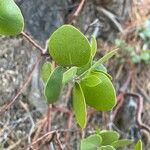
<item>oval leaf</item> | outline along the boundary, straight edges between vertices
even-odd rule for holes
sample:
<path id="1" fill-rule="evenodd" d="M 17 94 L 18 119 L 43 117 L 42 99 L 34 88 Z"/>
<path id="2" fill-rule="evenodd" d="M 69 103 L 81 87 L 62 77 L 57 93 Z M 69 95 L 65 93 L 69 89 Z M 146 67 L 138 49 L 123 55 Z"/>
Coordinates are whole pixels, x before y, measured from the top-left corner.
<path id="1" fill-rule="evenodd" d="M 88 105 L 98 110 L 104 111 L 109 110 L 111 110 L 116 104 L 116 95 L 115 90 L 111 82 L 111 81 L 104 73 L 100 72 L 94 72 L 94 74 L 92 73 L 89 75 L 95 75 L 99 78 L 101 82 L 97 86 L 93 87 L 91 87 L 87 86 L 85 82 L 84 81 L 83 79 L 81 82 L 81 87 L 82 87 L 85 98 L 85 100 L 87 104 Z"/>
<path id="2" fill-rule="evenodd" d="M 78 124 L 79 124 L 81 128 L 85 128 L 87 120 L 87 113 L 85 100 L 81 87 L 79 83 L 75 83 L 75 85 L 73 89 L 73 107 L 75 114 L 76 119 Z"/>
<path id="3" fill-rule="evenodd" d="M 71 68 L 64 73 L 63 78 L 63 84 L 65 84 L 72 80 L 73 80 L 74 77 L 75 79 L 77 71 L 77 67 L 73 67 Z"/>
<path id="4" fill-rule="evenodd" d="M 91 49 L 92 57 L 96 56 L 95 55 L 97 50 L 97 42 L 95 37 L 93 35 L 92 38 Z"/>
<path id="5" fill-rule="evenodd" d="M 95 150 L 101 145 L 102 139 L 100 136 L 101 135 L 96 134 L 94 135 L 92 135 L 85 139 L 82 139 L 81 142 L 80 150 Z"/>
<path id="6" fill-rule="evenodd" d="M 57 67 L 52 73 L 49 78 L 46 85 L 45 90 L 45 95 L 47 99 L 48 103 L 52 103 L 58 100 L 59 96 L 61 92 L 62 86 L 62 82 L 63 78 L 64 68 L 62 67 Z"/>
<path id="7" fill-rule="evenodd" d="M 122 140 L 114 141 L 111 145 L 116 148 L 124 147 L 133 143 L 133 141 L 128 139 L 124 139 Z"/>
<path id="8" fill-rule="evenodd" d="M 82 84 L 84 84 L 89 87 L 94 87 L 100 84 L 101 82 L 100 78 L 96 77 L 98 76 L 92 75 L 88 75 L 88 76 L 84 78 Z"/>
<path id="9" fill-rule="evenodd" d="M 89 72 L 93 71 L 95 69 L 99 66 L 107 61 L 109 60 L 107 59 L 109 59 L 116 54 L 118 49 L 116 49 L 111 51 L 105 55 L 94 64 L 93 64 L 89 70 L 87 71 Z"/>
<path id="10" fill-rule="evenodd" d="M 99 71 L 101 71 L 107 73 L 107 71 L 106 67 L 102 64 L 101 64 L 94 69 L 94 70 Z"/>
<path id="11" fill-rule="evenodd" d="M 109 145 L 105 146 L 103 146 L 98 149 L 99 150 L 117 150 L 115 148 Z"/>
<path id="12" fill-rule="evenodd" d="M 111 145 L 112 142 L 117 141 L 118 141 L 118 140 L 120 136 L 116 131 L 114 131 L 104 130 L 100 132 L 100 136 L 102 137 L 102 144 L 103 146 L 107 145 Z"/>
<path id="13" fill-rule="evenodd" d="M 14 0 L 0 0 L 0 34 L 5 35 L 16 35 L 21 33 L 24 27 L 24 20 L 21 12 L 17 5 L 15 4 Z"/>
<path id="14" fill-rule="evenodd" d="M 51 63 L 49 62 L 47 62 L 43 64 L 41 71 L 41 76 L 44 83 L 46 83 L 51 73 L 51 68 L 52 70 L 51 65 Z"/>
<path id="15" fill-rule="evenodd" d="M 142 141 L 140 139 L 135 146 L 134 150 L 142 150 Z"/>
<path id="16" fill-rule="evenodd" d="M 85 72 L 91 67 L 92 63 L 91 59 L 87 64 L 81 67 L 78 67 L 77 71 L 77 75 L 80 75 Z"/>
<path id="17" fill-rule="evenodd" d="M 112 80 L 112 76 L 109 74 L 105 72 L 99 70 L 98 72 L 98 70 L 94 70 L 94 71 L 91 72 L 93 73 L 100 72 L 104 74 L 111 80 Z"/>
<path id="18" fill-rule="evenodd" d="M 56 30 L 52 35 L 49 40 L 49 52 L 52 57 L 59 65 L 66 66 L 75 66 L 80 67 L 85 65 L 89 62 L 91 54 L 91 47 L 89 42 L 85 36 L 77 29 L 74 27 L 70 25 L 63 25 L 63 26 Z"/>

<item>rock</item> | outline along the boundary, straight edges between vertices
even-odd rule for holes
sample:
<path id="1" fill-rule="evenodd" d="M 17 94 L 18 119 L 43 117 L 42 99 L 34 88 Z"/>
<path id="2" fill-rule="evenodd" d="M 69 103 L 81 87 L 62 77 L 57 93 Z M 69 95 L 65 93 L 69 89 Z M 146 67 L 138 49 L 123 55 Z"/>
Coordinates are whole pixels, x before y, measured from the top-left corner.
<path id="1" fill-rule="evenodd" d="M 21 9 L 25 19 L 25 29 L 30 33 L 31 33 L 34 38 L 43 44 L 45 44 L 45 42 L 49 37 L 53 31 L 55 31 L 58 27 L 64 23 L 64 18 L 66 13 L 67 1 L 65 0 L 55 1 L 57 0 L 31 0 L 29 1 L 25 1 L 19 2 L 18 0 L 18 3 Z"/>

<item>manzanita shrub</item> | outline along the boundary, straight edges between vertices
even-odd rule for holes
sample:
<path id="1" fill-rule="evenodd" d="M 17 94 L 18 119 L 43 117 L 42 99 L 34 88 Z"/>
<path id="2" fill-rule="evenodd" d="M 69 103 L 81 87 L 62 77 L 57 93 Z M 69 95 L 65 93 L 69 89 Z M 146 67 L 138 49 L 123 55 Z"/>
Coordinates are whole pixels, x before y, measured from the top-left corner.
<path id="1" fill-rule="evenodd" d="M 48 103 L 51 104 L 57 101 L 61 93 L 62 89 L 67 83 L 71 82 L 73 86 L 73 108 L 75 113 L 76 119 L 81 128 L 85 128 L 86 124 L 86 120 L 87 112 L 86 108 L 89 106 L 101 111 L 111 110 L 115 106 L 116 102 L 116 96 L 114 88 L 111 82 L 111 76 L 107 72 L 106 68 L 102 64 L 112 57 L 116 52 L 116 50 L 112 51 L 97 61 L 92 61 L 95 55 L 97 50 L 97 45 L 96 40 L 93 36 L 91 45 L 88 40 L 79 30 L 74 27 L 70 25 L 64 25 L 53 33 L 49 39 L 49 54 L 57 64 L 55 68 L 52 68 L 51 63 L 47 62 L 43 65 L 41 74 L 43 81 L 45 85 L 44 93 Z M 15 35 L 19 34 L 23 31 L 24 25 L 24 20 L 20 10 L 13 0 L 0 0 L 0 35 Z"/>
<path id="2" fill-rule="evenodd" d="M 85 128 L 87 123 L 87 106 L 92 107 L 100 111 L 107 111 L 112 110 L 116 103 L 116 93 L 111 81 L 111 76 L 107 73 L 107 69 L 105 68 L 103 64 L 116 53 L 117 50 L 113 50 L 98 60 L 96 61 L 93 60 L 97 50 L 97 44 L 96 40 L 93 36 L 90 44 L 88 40 L 80 31 L 71 25 L 63 25 L 54 32 L 49 39 L 48 47 L 50 56 L 56 64 L 55 67 L 51 65 L 51 62 L 47 62 L 42 66 L 41 75 L 45 89 L 44 87 L 44 94 L 46 98 L 48 104 L 52 104 L 58 100 L 60 95 L 63 88 L 66 84 L 71 83 L 73 88 L 73 108 L 77 122 L 81 128 Z M 20 10 L 13 0 L 0 0 L 0 35 L 15 35 L 19 34 L 23 31 L 24 27 L 24 19 L 22 14 Z M 112 131 L 102 130 L 93 135 L 92 135 L 81 141 L 81 150 L 112 150 L 126 145 L 131 144 L 132 140 L 119 140 L 119 135 L 116 131 Z M 142 144 L 140 140 L 135 146 L 135 150 L 142 150 Z"/>
<path id="3" fill-rule="evenodd" d="M 51 104 L 58 100 L 61 93 L 62 89 L 65 85 L 65 84 L 72 83 L 73 89 L 73 107 L 75 114 L 77 122 L 81 128 L 85 128 L 86 124 L 87 110 L 87 105 L 101 111 L 111 110 L 115 106 L 116 102 L 116 97 L 115 90 L 111 82 L 111 77 L 106 70 L 102 64 L 105 62 L 116 53 L 116 49 L 107 54 L 103 57 L 97 61 L 92 61 L 96 53 L 97 48 L 97 44 L 95 39 L 93 36 L 91 45 L 88 40 L 79 30 L 74 27 L 70 25 L 63 25 L 53 33 L 49 39 L 49 54 L 57 64 L 56 68 L 51 69 L 51 66 L 47 67 L 47 65 L 50 65 L 50 61 L 45 63 L 42 68 L 42 75 L 45 85 L 45 96 L 49 104 Z M 47 81 L 44 80 L 47 79 Z"/>
<path id="4" fill-rule="evenodd" d="M 133 143 L 133 141 L 128 139 L 120 139 L 120 136 L 118 132 L 109 130 L 103 130 L 101 131 L 98 129 L 95 134 L 91 135 L 86 138 L 81 140 L 80 149 L 81 150 L 117 150 L 119 148 L 123 148 Z M 142 150 L 142 143 L 140 139 L 135 146 L 134 150 Z"/>

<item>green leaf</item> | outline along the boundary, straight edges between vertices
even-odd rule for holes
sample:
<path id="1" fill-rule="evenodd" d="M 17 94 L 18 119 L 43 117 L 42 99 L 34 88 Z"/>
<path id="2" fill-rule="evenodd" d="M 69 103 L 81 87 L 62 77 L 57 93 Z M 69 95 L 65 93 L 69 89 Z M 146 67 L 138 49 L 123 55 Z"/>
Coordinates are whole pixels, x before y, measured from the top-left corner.
<path id="1" fill-rule="evenodd" d="M 93 35 L 92 38 L 91 49 L 92 57 L 96 56 L 95 55 L 97 50 L 97 42 L 95 37 Z"/>
<path id="2" fill-rule="evenodd" d="M 132 61 L 135 63 L 140 63 L 141 61 L 141 57 L 140 56 L 135 54 L 136 55 L 132 56 Z"/>
<path id="3" fill-rule="evenodd" d="M 101 82 L 100 78 L 96 77 L 98 76 L 92 75 L 88 75 L 88 76 L 84 78 L 82 84 L 84 84 L 89 87 L 94 87 L 100 84 Z"/>
<path id="4" fill-rule="evenodd" d="M 52 70 L 51 65 L 51 63 L 49 62 L 47 62 L 43 64 L 41 71 L 41 76 L 44 83 L 46 83 L 51 73 L 51 68 Z"/>
<path id="5" fill-rule="evenodd" d="M 76 119 L 78 124 L 79 124 L 81 128 L 85 128 L 87 120 L 87 113 L 85 100 L 80 84 L 76 82 L 74 87 L 73 90 L 73 107 L 75 114 Z"/>
<path id="6" fill-rule="evenodd" d="M 108 76 L 111 80 L 112 80 L 112 79 L 111 75 L 107 73 L 107 71 L 106 67 L 102 64 L 101 64 L 95 68 L 92 72 L 101 72 Z M 93 65 L 95 62 L 96 61 L 93 61 Z"/>
<path id="7" fill-rule="evenodd" d="M 118 141 L 118 140 L 120 136 L 116 131 L 103 130 L 100 132 L 100 136 L 102 137 L 102 144 L 103 146 L 107 145 L 111 145 L 112 142 L 117 141 Z"/>
<path id="8" fill-rule="evenodd" d="M 23 31 L 24 25 L 24 19 L 20 10 L 16 4 L 15 4 L 14 0 L 0 0 L 0 34 L 3 35 L 15 35 L 19 34 Z"/>
<path id="9" fill-rule="evenodd" d="M 111 145 L 116 148 L 124 147 L 133 143 L 133 141 L 128 139 L 124 139 L 122 140 L 114 141 Z"/>
<path id="10" fill-rule="evenodd" d="M 77 69 L 77 67 L 73 67 L 71 68 L 64 73 L 63 78 L 63 84 L 65 84 L 72 80 L 76 77 Z"/>
<path id="11" fill-rule="evenodd" d="M 91 72 L 93 73 L 100 72 L 104 74 L 111 80 L 112 80 L 112 76 L 109 74 L 105 72 L 98 70 L 100 71 L 95 70 Z"/>
<path id="12" fill-rule="evenodd" d="M 99 66 L 107 61 L 113 56 L 116 54 L 118 49 L 114 49 L 116 50 L 112 50 L 112 51 L 108 53 L 100 59 L 94 64 L 92 65 L 88 72 L 91 72 L 92 71 Z"/>
<path id="13" fill-rule="evenodd" d="M 107 73 L 107 71 L 106 67 L 102 64 L 100 64 L 100 65 L 96 67 L 93 71 L 94 73 L 96 71 L 104 73 L 106 75 L 112 80 L 112 79 L 111 75 Z M 96 61 L 93 61 L 93 65 L 95 62 Z"/>
<path id="14" fill-rule="evenodd" d="M 80 75 L 85 72 L 91 67 L 92 63 L 91 59 L 87 64 L 81 67 L 78 67 L 77 71 L 77 75 Z"/>
<path id="15" fill-rule="evenodd" d="M 48 103 L 53 103 L 58 100 L 59 96 L 61 92 L 62 86 L 62 82 L 63 78 L 64 68 L 62 67 L 57 67 L 51 74 L 47 82 L 45 89 L 45 95 L 47 99 Z"/>
<path id="16" fill-rule="evenodd" d="M 117 150 L 115 148 L 109 145 L 105 146 L 103 146 L 98 149 L 99 150 Z"/>
<path id="17" fill-rule="evenodd" d="M 74 27 L 70 25 L 63 25 L 63 26 L 56 30 L 52 35 L 49 40 L 49 52 L 52 57 L 59 65 L 66 66 L 75 66 L 80 67 L 85 65 L 89 62 L 91 55 L 91 47 L 89 42 L 85 36 L 77 29 Z"/>
<path id="18" fill-rule="evenodd" d="M 150 54 L 145 52 L 144 51 L 141 55 L 141 59 L 146 62 L 148 62 L 150 59 Z"/>
<path id="19" fill-rule="evenodd" d="M 85 139 L 82 139 L 81 142 L 80 150 L 95 150 L 101 145 L 102 139 L 98 134 L 94 134 L 96 135 L 92 135 Z"/>
<path id="20" fill-rule="evenodd" d="M 97 71 L 101 71 L 107 73 L 107 71 L 106 67 L 102 64 L 101 64 L 94 69 Z"/>
<path id="21" fill-rule="evenodd" d="M 101 131 L 100 128 L 96 127 L 96 131 L 94 131 L 98 134 L 100 134 Z"/>
<path id="22" fill-rule="evenodd" d="M 115 90 L 111 82 L 111 81 L 104 73 L 100 72 L 93 72 L 90 74 L 88 75 L 93 75 L 98 77 L 99 78 L 101 82 L 96 86 L 92 87 L 87 86 L 86 84 L 87 80 L 85 83 L 84 78 L 81 82 L 80 81 L 81 85 L 85 98 L 86 104 L 98 110 L 104 111 L 109 110 L 111 110 L 116 104 L 116 95 Z"/>
<path id="23" fill-rule="evenodd" d="M 134 150 L 142 150 L 142 141 L 140 139 L 136 144 Z"/>

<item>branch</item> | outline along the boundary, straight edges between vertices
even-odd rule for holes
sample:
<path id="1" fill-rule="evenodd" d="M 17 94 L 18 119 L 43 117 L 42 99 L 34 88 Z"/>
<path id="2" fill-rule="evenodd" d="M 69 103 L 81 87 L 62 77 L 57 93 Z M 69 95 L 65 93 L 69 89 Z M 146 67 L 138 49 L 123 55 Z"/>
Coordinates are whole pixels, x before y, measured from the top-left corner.
<path id="1" fill-rule="evenodd" d="M 46 53 L 46 50 L 44 49 L 38 44 L 29 36 L 24 32 L 21 32 L 21 35 L 27 39 L 34 47 L 40 50 L 42 55 Z"/>
<path id="2" fill-rule="evenodd" d="M 67 21 L 71 24 L 77 16 L 78 16 L 82 9 L 84 5 L 86 0 L 81 0 L 81 1 L 76 10 L 73 14 L 74 15 L 71 15 L 70 19 L 67 19 L 70 21 Z"/>
<path id="3" fill-rule="evenodd" d="M 60 130 L 55 130 L 48 132 L 42 136 L 40 137 L 36 140 L 32 142 L 33 143 L 28 145 L 24 148 L 22 149 L 25 150 L 32 147 L 36 144 L 45 139 L 49 136 L 55 134 L 69 132 L 78 132 L 78 130 L 62 129 Z"/>
<path id="4" fill-rule="evenodd" d="M 79 14 L 81 10 L 82 9 L 85 2 L 85 0 L 81 0 L 81 1 L 77 9 L 73 15 L 73 17 L 77 17 Z"/>
<path id="5" fill-rule="evenodd" d="M 56 134 L 56 141 L 60 150 L 64 150 L 64 147 L 61 142 L 59 138 L 59 135 L 57 131 Z"/>

